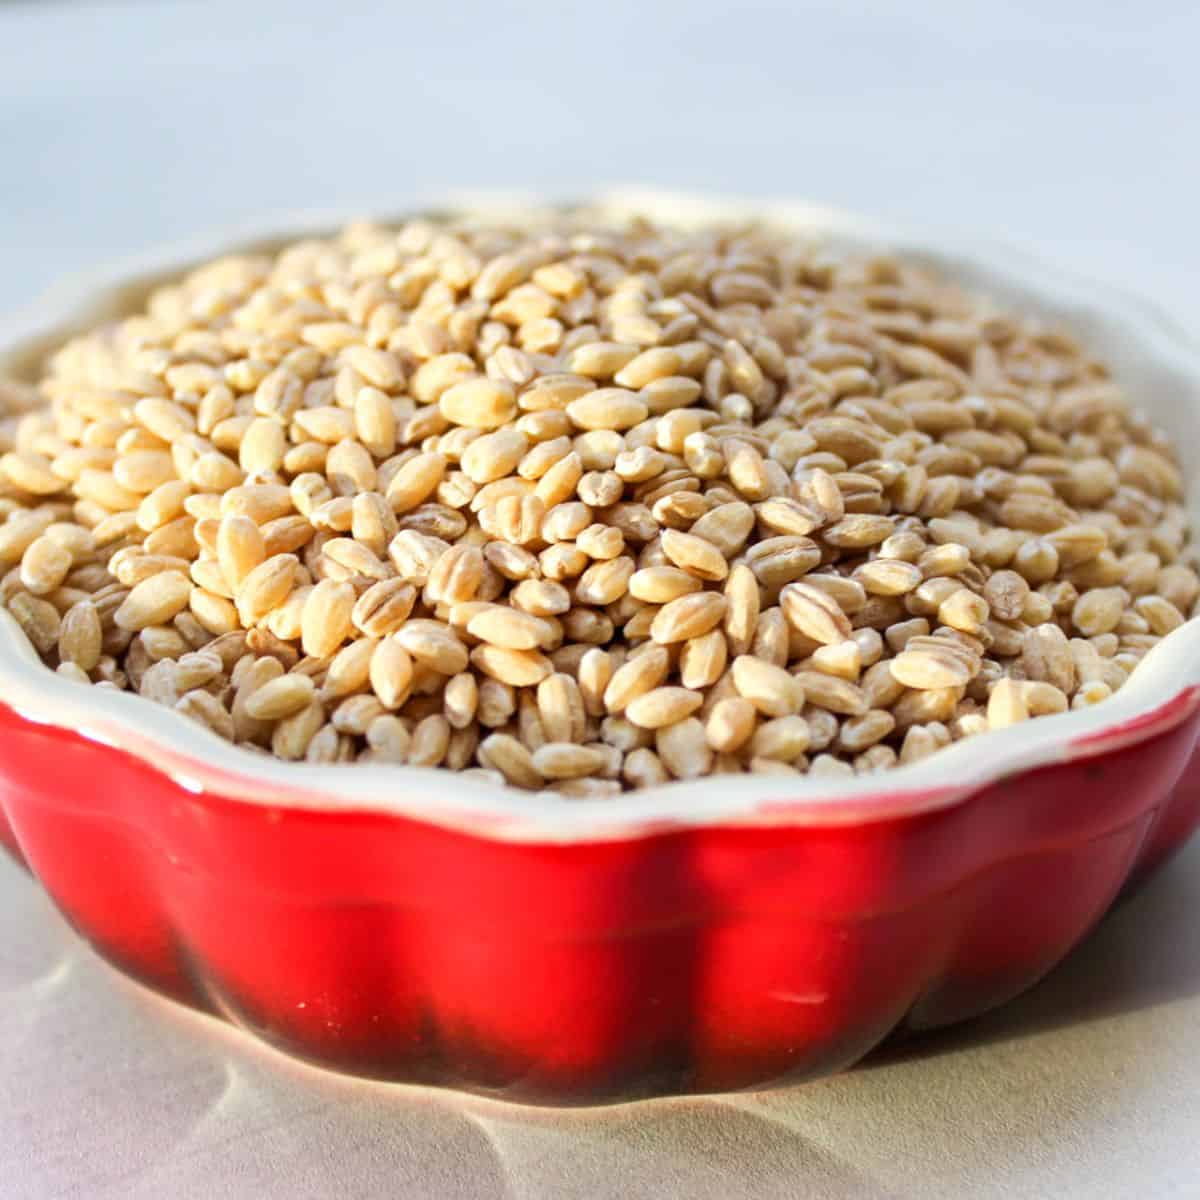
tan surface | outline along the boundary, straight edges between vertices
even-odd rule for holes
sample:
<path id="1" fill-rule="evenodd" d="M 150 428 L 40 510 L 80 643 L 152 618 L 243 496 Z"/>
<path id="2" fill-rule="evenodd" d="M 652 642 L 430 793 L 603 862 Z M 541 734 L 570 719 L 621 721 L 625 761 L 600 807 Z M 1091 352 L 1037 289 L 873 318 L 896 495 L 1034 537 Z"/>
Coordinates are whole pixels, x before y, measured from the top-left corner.
<path id="1" fill-rule="evenodd" d="M 71 935 L 35 886 L 9 862 L 0 863 L 0 1191 L 7 1200 L 73 1196 L 135 1200 L 166 1197 L 389 1197 L 452 1200 L 687 1197 L 691 1200 L 790 1197 L 1150 1197 L 1200 1194 L 1200 846 L 1198 842 L 1128 904 L 1039 989 L 988 1019 L 830 1080 L 759 1095 L 661 1102 L 563 1113 L 347 1080 L 294 1064 L 221 1024 L 164 1002 L 119 978 Z"/>

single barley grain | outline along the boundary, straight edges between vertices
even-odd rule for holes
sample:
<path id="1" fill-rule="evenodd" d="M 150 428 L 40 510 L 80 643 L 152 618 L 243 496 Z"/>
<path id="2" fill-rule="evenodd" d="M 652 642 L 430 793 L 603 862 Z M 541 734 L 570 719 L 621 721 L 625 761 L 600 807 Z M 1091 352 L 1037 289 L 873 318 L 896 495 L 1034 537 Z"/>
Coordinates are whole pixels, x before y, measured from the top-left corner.
<path id="1" fill-rule="evenodd" d="M 99 615 L 94 604 L 88 600 L 83 600 L 72 606 L 64 615 L 61 621 L 58 637 L 58 652 L 61 663 L 70 663 L 86 673 L 95 669 L 101 656 L 102 626 Z"/>
<path id="2" fill-rule="evenodd" d="M 698 710 L 703 702 L 703 695 L 698 691 L 693 691 L 685 687 L 659 687 L 640 695 L 626 705 L 625 712 L 627 719 L 640 728 L 659 729 L 683 720 Z"/>
<path id="3" fill-rule="evenodd" d="M 311 678 L 296 674 L 287 674 L 272 680 L 253 692 L 245 701 L 244 709 L 248 716 L 258 720 L 273 721 L 290 716 L 309 705 L 316 693 Z"/>
<path id="4" fill-rule="evenodd" d="M 751 753 L 755 757 L 791 763 L 808 749 L 810 742 L 810 733 L 807 721 L 803 717 L 792 715 L 776 718 L 759 725 L 755 731 L 751 743 Z"/>
<path id="5" fill-rule="evenodd" d="M 677 779 L 696 779 L 706 774 L 712 762 L 712 753 L 706 741 L 704 727 L 698 719 L 691 717 L 656 731 L 655 746 L 659 758 L 671 776 Z"/>
<path id="6" fill-rule="evenodd" d="M 606 759 L 602 751 L 597 747 L 578 745 L 568 742 L 549 742 L 535 750 L 532 755 L 532 766 L 543 778 L 556 780 L 575 779 L 595 774 L 603 769 Z"/>
<path id="7" fill-rule="evenodd" d="M 805 692 L 795 677 L 783 668 L 756 656 L 744 655 L 734 660 L 732 667 L 732 681 L 738 695 L 749 702 L 760 712 L 767 716 L 776 717 L 793 714 L 804 704 Z"/>

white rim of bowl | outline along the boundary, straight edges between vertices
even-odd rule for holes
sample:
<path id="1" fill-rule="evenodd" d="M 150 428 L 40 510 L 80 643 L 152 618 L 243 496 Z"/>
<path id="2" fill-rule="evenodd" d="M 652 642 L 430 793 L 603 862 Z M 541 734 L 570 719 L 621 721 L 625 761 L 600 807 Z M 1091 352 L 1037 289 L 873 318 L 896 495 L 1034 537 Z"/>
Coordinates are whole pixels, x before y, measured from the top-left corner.
<path id="1" fill-rule="evenodd" d="M 1172 728 L 1200 706 L 1200 617 L 1187 622 L 1151 650 L 1117 694 L 1099 706 L 1035 720 L 959 742 L 917 763 L 846 780 L 725 775 L 669 784 L 608 799 L 577 800 L 520 791 L 435 768 L 362 765 L 317 766 L 266 758 L 235 747 L 181 715 L 130 693 L 82 687 L 46 669 L 10 614 L 0 609 L 0 701 L 31 722 L 69 730 L 142 759 L 187 790 L 280 809 L 392 814 L 496 840 L 567 843 L 635 839 L 668 830 L 723 825 L 828 826 L 894 819 L 956 804 L 999 779 L 1041 767 L 1099 756 Z M 578 203 L 479 192 L 416 201 L 385 221 L 423 213 L 464 213 L 524 220 L 559 209 L 585 210 L 615 221 L 636 212 L 672 225 L 752 219 L 836 243 L 875 247 L 925 259 L 984 291 L 1015 294 L 1056 315 L 1118 330 L 1142 366 L 1190 395 L 1200 433 L 1200 350 L 1178 326 L 1146 302 L 1045 264 L 1008 246 L 913 232 L 839 210 L 793 203 L 701 197 L 622 188 Z M 128 297 L 215 255 L 329 231 L 351 219 L 345 215 L 292 214 L 174 245 L 60 284 L 23 312 L 0 321 L 0 371 L 18 369 L 67 336 L 121 310 Z"/>

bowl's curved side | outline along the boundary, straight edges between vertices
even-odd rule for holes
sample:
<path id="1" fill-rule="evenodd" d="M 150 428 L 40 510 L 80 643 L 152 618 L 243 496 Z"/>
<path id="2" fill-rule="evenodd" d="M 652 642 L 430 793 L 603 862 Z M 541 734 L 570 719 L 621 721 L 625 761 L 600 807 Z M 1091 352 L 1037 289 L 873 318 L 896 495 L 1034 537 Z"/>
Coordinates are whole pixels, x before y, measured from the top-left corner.
<path id="1" fill-rule="evenodd" d="M 626 840 L 555 845 L 499 841 L 386 814 L 278 809 L 187 788 L 120 749 L 31 721 L 0 705 L 0 806 L 16 846 L 69 921 L 113 964 L 165 994 L 227 1017 L 275 1046 L 327 1066 L 386 1079 L 464 1087 L 527 1102 L 584 1103 L 675 1092 L 751 1087 L 831 1071 L 855 1061 L 900 1024 L 924 1029 L 969 1017 L 1017 994 L 1049 971 L 1101 916 L 1133 873 L 1181 841 L 1200 819 L 1196 767 L 1180 785 L 1200 721 L 1192 702 L 1184 721 L 1094 758 L 1038 768 L 988 785 L 956 806 L 872 823 L 810 828 L 709 826 Z"/>

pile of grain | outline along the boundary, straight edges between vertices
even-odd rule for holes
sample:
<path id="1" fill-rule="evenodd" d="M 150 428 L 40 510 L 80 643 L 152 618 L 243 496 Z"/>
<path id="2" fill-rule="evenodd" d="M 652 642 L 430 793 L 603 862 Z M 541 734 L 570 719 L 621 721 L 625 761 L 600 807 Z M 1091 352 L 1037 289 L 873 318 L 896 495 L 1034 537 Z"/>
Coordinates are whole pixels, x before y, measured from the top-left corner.
<path id="1" fill-rule="evenodd" d="M 716 772 L 847 775 L 916 760 L 959 738 L 1106 699 L 1152 645 L 1190 615 L 1198 593 L 1174 454 L 1073 339 L 985 303 L 889 257 L 850 261 L 763 229 L 600 228 L 566 221 L 530 231 L 467 223 L 351 227 L 332 240 L 295 243 L 276 256 L 225 258 L 152 295 L 144 312 L 70 342 L 50 360 L 36 390 L 7 386 L 10 416 L 0 424 L 0 597 L 48 664 L 78 682 L 136 691 L 253 750 L 320 763 L 364 761 L 442 766 L 565 795 L 598 795 Z"/>

